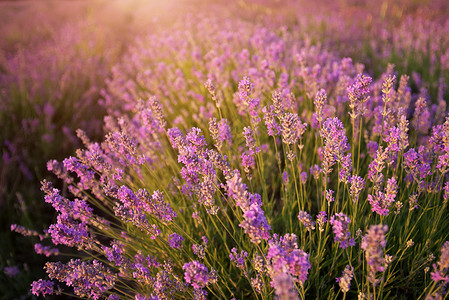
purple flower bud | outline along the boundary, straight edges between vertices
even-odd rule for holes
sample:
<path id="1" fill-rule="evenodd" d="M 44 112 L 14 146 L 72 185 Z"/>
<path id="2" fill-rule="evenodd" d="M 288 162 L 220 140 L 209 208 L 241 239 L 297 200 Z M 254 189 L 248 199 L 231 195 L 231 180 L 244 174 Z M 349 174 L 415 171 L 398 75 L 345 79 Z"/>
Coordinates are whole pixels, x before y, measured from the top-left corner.
<path id="1" fill-rule="evenodd" d="M 168 240 L 170 247 L 173 248 L 179 249 L 182 248 L 182 245 L 184 238 L 176 233 L 172 233 L 174 234 L 169 235 Z"/>
<path id="2" fill-rule="evenodd" d="M 340 248 L 344 249 L 348 247 L 349 246 L 355 246 L 355 242 L 353 237 L 352 239 L 349 230 L 349 226 L 348 226 L 351 221 L 346 215 L 342 213 L 339 213 L 331 217 L 330 221 L 329 221 L 332 226 L 333 231 L 335 235 L 335 239 L 334 237 L 335 242 L 339 242 L 340 244 Z"/>

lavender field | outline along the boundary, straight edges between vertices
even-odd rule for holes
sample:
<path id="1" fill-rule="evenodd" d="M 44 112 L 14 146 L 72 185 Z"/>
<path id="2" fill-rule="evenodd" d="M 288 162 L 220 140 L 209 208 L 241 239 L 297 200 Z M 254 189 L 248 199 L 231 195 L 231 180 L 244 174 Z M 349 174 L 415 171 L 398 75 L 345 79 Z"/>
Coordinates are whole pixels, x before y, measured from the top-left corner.
<path id="1" fill-rule="evenodd" d="M 360 299 L 447 299 L 449 278 L 449 118 L 447 107 L 449 75 L 449 3 L 444 0 L 334 0 L 311 1 L 277 0 L 217 1 L 195 0 L 0 1 L 0 239 L 0 299 Z"/>

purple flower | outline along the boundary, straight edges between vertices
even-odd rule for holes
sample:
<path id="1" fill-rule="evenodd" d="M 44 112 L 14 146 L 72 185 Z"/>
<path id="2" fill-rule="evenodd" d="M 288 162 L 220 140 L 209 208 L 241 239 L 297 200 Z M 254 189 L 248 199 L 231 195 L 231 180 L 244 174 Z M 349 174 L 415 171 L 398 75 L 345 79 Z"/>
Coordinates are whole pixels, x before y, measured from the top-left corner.
<path id="1" fill-rule="evenodd" d="M 153 279 L 152 275 L 150 271 L 149 266 L 144 265 L 145 261 L 144 259 L 141 255 L 137 254 L 134 259 L 134 263 L 131 264 L 131 268 L 133 272 L 132 274 L 133 278 L 142 283 L 148 283 L 152 281 Z"/>
<path id="2" fill-rule="evenodd" d="M 232 248 L 229 256 L 231 261 L 235 262 L 238 268 L 243 270 L 245 266 L 245 259 L 248 255 L 248 253 L 247 252 L 242 250 L 240 254 L 238 253 L 236 248 Z"/>
<path id="3" fill-rule="evenodd" d="M 64 159 L 63 164 L 64 168 L 68 171 L 75 172 L 81 181 L 78 184 L 79 187 L 83 189 L 87 189 L 93 186 L 94 184 L 94 176 L 95 172 L 94 171 L 89 169 L 86 165 L 80 162 L 77 158 L 73 157 L 69 157 L 69 158 Z"/>
<path id="4" fill-rule="evenodd" d="M 377 150 L 378 150 L 379 146 L 377 142 L 373 141 L 368 141 L 367 146 L 367 151 L 370 157 L 375 158 Z"/>
<path id="5" fill-rule="evenodd" d="M 323 119 L 323 108 L 326 103 L 327 105 L 327 94 L 325 90 L 324 89 L 320 89 L 317 93 L 314 99 L 314 103 L 316 110 L 315 115 L 316 113 L 316 118 L 320 126 Z"/>
<path id="6" fill-rule="evenodd" d="M 356 203 L 358 200 L 361 192 L 365 186 L 365 180 L 359 176 L 357 175 L 352 175 L 350 181 L 350 187 L 349 191 L 354 203 Z"/>
<path id="7" fill-rule="evenodd" d="M 350 266 L 348 264 L 342 274 L 342 277 L 338 278 L 336 278 L 336 280 L 340 287 L 343 292 L 343 293 L 347 293 L 349 290 L 351 285 L 351 281 L 354 275 L 353 271 L 354 269 Z"/>
<path id="8" fill-rule="evenodd" d="M 276 234 L 269 242 L 268 252 L 266 256 L 269 265 L 268 269 L 273 283 L 278 275 L 284 273 L 294 276 L 298 280 L 303 283 L 307 280 L 308 270 L 312 267 L 308 259 L 309 255 L 300 249 L 298 248 L 296 235 L 292 234 L 287 234 L 279 238 Z"/>
<path id="9" fill-rule="evenodd" d="M 338 118 L 328 118 L 323 124 L 320 131 L 320 135 L 324 142 L 324 147 L 322 155 L 322 166 L 323 172 L 327 177 L 332 171 L 332 167 L 337 161 L 341 163 L 345 166 L 346 170 L 352 169 L 351 162 L 348 161 L 348 156 L 345 156 L 345 153 L 350 149 L 343 124 Z"/>
<path id="10" fill-rule="evenodd" d="M 35 252 L 38 254 L 42 254 L 48 257 L 52 255 L 57 255 L 59 254 L 59 250 L 56 248 L 52 248 L 49 246 L 43 246 L 42 244 L 38 243 L 37 242 L 34 246 Z"/>
<path id="11" fill-rule="evenodd" d="M 254 131 L 250 128 L 252 127 L 244 127 L 243 134 L 244 138 L 245 136 L 246 145 L 249 149 L 255 151 L 256 153 L 259 152 L 258 146 L 257 148 L 256 145 L 255 135 Z"/>
<path id="12" fill-rule="evenodd" d="M 227 179 L 226 186 L 227 195 L 234 200 L 237 206 L 242 209 L 244 219 L 239 226 L 243 228 L 250 237 L 252 242 L 257 244 L 261 242 L 262 238 L 266 240 L 270 238 L 269 230 L 272 230 L 264 214 L 264 211 L 261 209 L 262 203 L 260 195 L 256 194 L 252 194 L 247 191 L 247 186 L 243 183 L 238 170 L 233 176 Z"/>
<path id="13" fill-rule="evenodd" d="M 329 206 L 330 204 L 330 203 L 335 201 L 335 198 L 333 197 L 334 191 L 330 189 L 326 190 L 325 189 L 324 195 L 327 202 Z"/>
<path id="14" fill-rule="evenodd" d="M 441 252 L 440 259 L 437 263 L 433 265 L 434 270 L 435 271 L 431 273 L 432 280 L 436 281 L 434 282 L 444 281 L 445 283 L 449 283 L 449 275 L 446 275 L 448 270 L 449 270 L 449 241 L 446 241 L 443 245 L 441 249 Z"/>
<path id="15" fill-rule="evenodd" d="M 283 113 L 284 109 L 283 100 L 283 96 L 282 92 L 278 91 L 276 91 L 272 93 L 272 103 L 273 101 L 272 112 L 273 112 L 275 116 L 280 117 L 281 113 Z"/>
<path id="16" fill-rule="evenodd" d="M 227 142 L 229 146 L 232 142 L 232 137 L 231 130 L 228 124 L 226 119 L 222 119 L 217 124 L 217 122 L 216 118 L 211 118 L 209 122 L 209 130 L 214 141 L 216 147 L 220 152 L 221 150 L 224 142 Z"/>
<path id="17" fill-rule="evenodd" d="M 42 190 L 47 194 L 44 196 L 45 202 L 46 202 L 51 204 L 55 210 L 65 216 L 71 215 L 74 220 L 80 220 L 84 223 L 88 223 L 93 217 L 92 213 L 93 209 L 83 200 L 77 199 L 71 201 L 66 198 L 62 197 L 59 190 L 51 187 L 51 184 L 46 181 L 43 181 L 41 190 Z"/>
<path id="18" fill-rule="evenodd" d="M 241 208 L 242 210 L 246 210 L 249 206 L 250 205 L 249 198 L 249 193 L 248 193 L 246 184 L 243 181 L 241 177 L 239 172 L 235 172 L 233 176 L 228 179 L 227 178 L 226 187 L 227 195 L 235 201 L 236 205 L 237 206 Z"/>
<path id="19" fill-rule="evenodd" d="M 141 206 L 143 210 L 154 216 L 163 222 L 169 222 L 176 218 L 177 214 L 178 213 L 174 212 L 169 203 L 165 201 L 162 193 L 158 190 L 154 191 L 151 197 L 149 195 L 147 191 L 143 189 L 138 189 L 140 190 L 136 193 L 137 199 L 141 202 L 137 203 L 140 208 Z"/>
<path id="20" fill-rule="evenodd" d="M 239 96 L 242 100 L 247 101 L 247 100 L 251 95 L 254 91 L 254 87 L 249 78 L 250 77 L 244 77 L 239 83 L 238 89 L 239 93 Z"/>
<path id="21" fill-rule="evenodd" d="M 385 166 L 385 164 L 387 157 L 387 151 L 385 150 L 380 146 L 379 146 L 376 152 L 375 158 L 374 159 L 370 164 L 368 168 L 368 179 L 374 183 L 374 186 L 375 190 L 379 190 L 382 183 L 384 179 L 382 172 Z"/>
<path id="22" fill-rule="evenodd" d="M 429 129 L 431 124 L 431 120 L 430 111 L 428 107 L 427 102 L 425 98 L 421 96 L 422 97 L 419 97 L 415 104 L 415 110 L 413 116 L 412 124 L 417 131 L 423 133 L 427 133 Z"/>
<path id="23" fill-rule="evenodd" d="M 231 129 L 228 123 L 227 119 L 221 119 L 218 123 L 218 140 L 227 142 L 230 147 L 232 143 L 232 138 Z"/>
<path id="24" fill-rule="evenodd" d="M 352 119 L 356 119 L 359 116 L 363 116 L 365 112 L 363 105 L 366 100 L 367 100 L 367 96 L 369 92 L 369 86 L 372 82 L 372 78 L 368 76 L 362 74 L 358 74 L 354 81 L 352 85 L 347 88 L 347 92 L 349 101 L 349 106 L 351 110 L 350 115 Z"/>
<path id="25" fill-rule="evenodd" d="M 50 279 L 56 279 L 60 281 L 64 281 L 67 285 L 73 287 L 75 295 L 82 297 L 91 297 L 94 299 L 99 299 L 107 291 L 114 287 L 116 278 L 114 274 L 109 269 L 104 267 L 101 263 L 95 260 L 86 262 L 78 259 L 72 259 L 67 264 L 49 262 L 46 263 L 46 270 Z"/>
<path id="26" fill-rule="evenodd" d="M 443 141 L 444 136 L 446 136 L 444 129 L 443 130 L 444 125 L 437 125 L 432 127 L 432 130 L 431 135 L 429 141 L 432 148 L 432 150 L 435 154 L 440 155 L 444 152 L 445 145 Z"/>
<path id="27" fill-rule="evenodd" d="M 202 289 L 194 289 L 193 294 L 193 299 L 196 300 L 205 300 L 207 299 L 207 295 L 208 295 L 207 291 L 206 291 Z"/>
<path id="28" fill-rule="evenodd" d="M 84 222 L 77 222 L 67 215 L 57 215 L 57 224 L 51 224 L 47 232 L 51 235 L 53 243 L 56 245 L 61 244 L 66 245 L 71 247 L 76 246 L 80 247 L 83 246 L 89 248 L 93 241 L 91 234 L 86 223 Z"/>
<path id="29" fill-rule="evenodd" d="M 205 257 L 205 246 L 203 245 L 193 244 L 192 247 L 192 251 L 195 252 L 193 253 L 199 257 L 197 258 L 204 259 Z"/>
<path id="30" fill-rule="evenodd" d="M 250 172 L 250 170 L 255 169 L 256 165 L 255 159 L 255 155 L 254 151 L 250 150 L 243 152 L 241 156 L 242 161 L 242 165 L 244 168 L 245 173 L 249 174 Z"/>
<path id="31" fill-rule="evenodd" d="M 408 127 L 408 122 L 404 115 L 401 119 L 400 127 L 396 127 L 394 126 L 390 127 L 388 135 L 384 137 L 384 141 L 388 143 L 387 150 L 388 152 L 393 154 L 397 156 L 397 152 L 404 151 L 408 144 L 408 133 L 407 135 Z"/>
<path id="32" fill-rule="evenodd" d="M 41 295 L 43 296 L 47 295 L 51 295 L 54 293 L 53 286 L 54 288 L 54 283 L 51 281 L 40 279 L 38 281 L 34 281 L 31 285 L 31 291 L 33 295 L 37 296 Z"/>
<path id="33" fill-rule="evenodd" d="M 248 208 L 248 209 L 244 211 L 243 215 L 244 219 L 239 226 L 243 228 L 245 232 L 250 236 L 251 242 L 258 244 L 263 240 L 269 240 L 270 236 L 269 232 L 271 229 L 264 214 L 264 212 L 261 208 L 259 203 L 252 203 Z"/>
<path id="34" fill-rule="evenodd" d="M 308 175 L 307 172 L 304 171 L 300 173 L 300 179 L 303 184 L 306 183 L 307 179 L 308 179 Z"/>
<path id="35" fill-rule="evenodd" d="M 177 128 L 171 128 L 167 130 L 167 133 L 173 148 L 179 150 L 180 147 L 184 146 L 186 142 L 183 133 Z"/>
<path id="36" fill-rule="evenodd" d="M 283 184 L 286 186 L 287 185 L 289 181 L 288 172 L 286 171 L 283 172 L 283 178 L 282 176 L 283 180 Z"/>
<path id="37" fill-rule="evenodd" d="M 24 236 L 41 236 L 37 231 L 26 228 L 20 225 L 15 224 L 11 224 L 10 229 L 11 231 L 16 232 Z M 41 239 L 42 241 L 42 238 Z"/>
<path id="38" fill-rule="evenodd" d="M 187 134 L 186 137 L 186 143 L 187 141 L 192 148 L 193 146 L 194 151 L 197 153 L 204 149 L 204 148 L 207 144 L 205 138 L 201 133 L 201 129 L 193 127 Z"/>
<path id="39" fill-rule="evenodd" d="M 248 77 L 244 77 L 239 83 L 238 89 L 239 101 L 239 102 L 244 104 L 248 109 L 248 111 L 251 117 L 251 121 L 253 125 L 256 125 L 260 122 L 260 118 L 258 116 L 258 112 L 260 101 L 258 98 L 253 98 L 252 95 L 254 91 L 254 87 L 253 85 Z"/>
<path id="40" fill-rule="evenodd" d="M 262 288 L 263 290 L 264 283 L 262 279 L 260 274 L 257 274 L 256 277 L 251 278 L 251 285 L 254 290 L 258 293 L 262 293 Z"/>
<path id="41" fill-rule="evenodd" d="M 172 233 L 174 234 L 169 235 L 168 240 L 170 247 L 173 248 L 179 249 L 182 248 L 182 245 L 184 238 L 176 233 Z"/>
<path id="42" fill-rule="evenodd" d="M 295 144 L 297 141 L 298 137 L 298 133 L 297 129 L 299 121 L 299 117 L 297 114 L 289 113 L 284 113 L 286 114 L 282 115 L 281 121 L 282 131 L 282 140 L 285 144 L 290 145 Z"/>
<path id="43" fill-rule="evenodd" d="M 111 247 L 103 246 L 102 245 L 102 249 L 108 261 L 113 262 L 118 266 L 120 266 L 124 264 L 126 260 L 125 259 L 123 255 L 124 251 L 125 253 L 124 245 L 123 243 L 115 240 L 111 242 Z"/>
<path id="44" fill-rule="evenodd" d="M 280 125 L 276 122 L 275 117 L 276 116 L 271 105 L 270 107 L 265 107 L 261 110 L 264 114 L 264 121 L 267 128 L 268 135 L 274 137 L 280 134 L 281 133 L 281 129 Z"/>
<path id="45" fill-rule="evenodd" d="M 375 287 L 383 278 L 377 278 L 377 272 L 384 272 L 386 264 L 383 255 L 383 249 L 386 245 L 385 235 L 388 230 L 388 225 L 372 225 L 368 230 L 366 235 L 362 237 L 361 247 L 365 252 L 365 257 L 368 264 L 368 279 Z"/>
<path id="46" fill-rule="evenodd" d="M 396 76 L 394 75 L 389 74 L 385 79 L 383 83 L 382 84 L 382 102 L 386 105 L 390 100 L 391 102 L 391 93 L 393 88 L 393 84 L 396 79 Z"/>
<path id="47" fill-rule="evenodd" d="M 173 299 L 175 294 L 179 292 L 185 290 L 185 284 L 179 276 L 174 276 L 173 267 L 171 263 L 166 262 L 163 266 L 164 269 L 159 271 L 155 276 L 154 281 L 152 285 L 153 289 L 152 296 L 154 300 L 161 299 Z"/>
<path id="48" fill-rule="evenodd" d="M 148 101 L 151 107 L 152 115 L 153 113 L 154 118 L 158 121 L 159 125 L 161 131 L 165 129 L 167 123 L 166 122 L 162 111 L 162 107 L 159 101 L 156 97 L 150 97 L 150 99 Z"/>
<path id="49" fill-rule="evenodd" d="M 422 183 L 426 176 L 431 175 L 431 167 L 429 163 L 425 160 L 422 154 L 424 148 L 418 149 L 418 152 L 412 148 L 404 154 L 404 159 L 403 164 L 405 168 L 404 168 L 407 174 L 406 179 L 410 182 L 414 181 L 418 183 Z M 440 171 L 445 168 L 439 162 L 436 167 Z M 440 160 L 442 157 L 440 155 Z"/>
<path id="50" fill-rule="evenodd" d="M 20 271 L 18 267 L 16 266 L 6 266 L 3 271 L 5 275 L 9 277 L 10 278 L 12 278 L 19 274 Z"/>
<path id="51" fill-rule="evenodd" d="M 200 263 L 197 261 L 192 261 L 192 262 L 184 264 L 183 269 L 185 271 L 184 276 L 186 282 L 190 284 L 191 284 L 194 289 L 201 289 L 205 287 L 209 284 L 209 280 L 210 280 L 208 268 L 204 265 Z"/>
<path id="52" fill-rule="evenodd" d="M 277 273 L 272 279 L 272 285 L 275 289 L 276 296 L 279 297 L 276 299 L 298 299 L 298 293 L 295 286 L 292 276 L 286 273 Z"/>
<path id="53" fill-rule="evenodd" d="M 327 222 L 327 215 L 325 211 L 321 211 L 317 216 L 317 220 L 316 222 L 318 225 L 320 233 L 324 231 L 324 224 L 328 223 Z"/>
<path id="54" fill-rule="evenodd" d="M 315 178 L 313 179 L 318 180 L 321 172 L 321 170 L 319 166 L 315 164 L 316 165 L 313 165 L 310 169 L 310 174 Z"/>
<path id="55" fill-rule="evenodd" d="M 380 215 L 385 216 L 389 215 L 389 209 L 395 200 L 396 195 L 398 186 L 396 181 L 393 177 L 387 180 L 386 194 L 378 190 L 373 197 L 373 195 L 368 195 L 368 200 L 372 207 L 372 211 Z"/>
<path id="56" fill-rule="evenodd" d="M 298 215 L 298 218 L 301 223 L 307 228 L 307 231 L 311 231 L 311 230 L 315 229 L 315 223 L 312 219 L 312 218 L 308 213 L 304 211 L 300 211 Z"/>
<path id="57" fill-rule="evenodd" d="M 339 179 L 341 182 L 348 183 L 352 169 L 352 162 L 351 153 L 347 153 L 349 154 L 342 156 L 341 161 L 340 159 L 341 166 L 339 174 Z"/>
<path id="58" fill-rule="evenodd" d="M 351 221 L 346 215 L 342 213 L 339 213 L 331 217 L 330 221 L 329 221 L 332 226 L 333 231 L 335 235 L 334 241 L 340 243 L 340 248 L 344 249 L 348 247 L 349 246 L 355 246 L 355 242 L 353 237 L 352 239 L 350 234 L 348 226 Z"/>

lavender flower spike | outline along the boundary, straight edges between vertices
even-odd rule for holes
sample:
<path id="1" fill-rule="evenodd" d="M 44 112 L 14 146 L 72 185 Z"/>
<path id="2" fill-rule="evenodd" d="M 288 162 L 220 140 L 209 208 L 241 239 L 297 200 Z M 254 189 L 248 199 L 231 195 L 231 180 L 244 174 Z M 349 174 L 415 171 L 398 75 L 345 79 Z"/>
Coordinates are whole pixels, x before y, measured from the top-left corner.
<path id="1" fill-rule="evenodd" d="M 365 257 L 368 264 L 368 278 L 371 283 L 375 286 L 381 282 L 384 278 L 377 278 L 377 272 L 384 272 L 386 265 L 386 260 L 383 253 L 383 249 L 386 245 L 385 235 L 388 230 L 388 225 L 372 225 L 369 229 L 367 233 L 362 239 L 361 247 L 365 252 Z"/>
<path id="2" fill-rule="evenodd" d="M 201 289 L 205 287 L 209 284 L 209 272 L 207 267 L 197 261 L 192 261 L 192 262 L 184 264 L 183 269 L 185 270 L 184 277 L 186 282 L 190 284 L 191 284 L 194 289 Z"/>
<path id="3" fill-rule="evenodd" d="M 345 269 L 342 274 L 342 277 L 336 278 L 336 280 L 339 284 L 340 287 L 343 292 L 343 293 L 347 293 L 349 290 L 351 285 L 351 281 L 354 275 L 354 268 L 348 265 L 347 265 Z"/>
<path id="4" fill-rule="evenodd" d="M 36 296 L 42 295 L 43 296 L 47 295 L 51 295 L 54 293 L 53 286 L 54 288 L 54 283 L 51 281 L 40 279 L 38 281 L 34 281 L 31 285 L 32 288 L 31 289 L 32 294 Z"/>
<path id="5" fill-rule="evenodd" d="M 432 280 L 436 282 L 443 281 L 447 284 L 448 282 L 449 284 L 449 274 L 447 274 L 447 273 L 449 269 L 449 241 L 446 241 L 443 245 L 441 249 L 441 253 L 440 260 L 436 263 L 438 264 L 433 264 L 434 272 L 431 273 Z"/>
<path id="6" fill-rule="evenodd" d="M 332 225 L 335 236 L 334 241 L 340 243 L 340 248 L 344 249 L 348 247 L 349 246 L 355 246 L 355 242 L 353 237 L 352 239 L 351 237 L 348 226 L 351 221 L 346 215 L 342 213 L 339 213 L 334 216 L 332 216 L 329 222 Z"/>

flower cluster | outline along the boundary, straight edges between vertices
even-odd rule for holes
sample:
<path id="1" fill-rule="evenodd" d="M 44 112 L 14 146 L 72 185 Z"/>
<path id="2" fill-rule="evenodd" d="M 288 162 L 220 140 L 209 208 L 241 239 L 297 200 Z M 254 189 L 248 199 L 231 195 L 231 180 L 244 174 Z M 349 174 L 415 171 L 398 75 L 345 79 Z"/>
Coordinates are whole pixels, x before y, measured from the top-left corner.
<path id="1" fill-rule="evenodd" d="M 278 291 L 281 287 L 276 287 L 276 283 L 278 283 L 278 277 L 283 278 L 287 275 L 293 282 L 298 282 L 302 284 L 306 281 L 308 272 L 311 267 L 309 260 L 309 255 L 300 249 L 298 247 L 296 235 L 292 234 L 287 234 L 282 237 L 274 236 L 269 242 L 268 252 L 266 256 L 269 264 L 268 267 L 268 271 L 272 279 L 272 283 Z M 286 282 L 283 279 L 282 282 Z M 284 275 L 279 275 L 283 273 Z"/>
<path id="2" fill-rule="evenodd" d="M 62 183 L 41 182 L 44 199 L 56 212 L 55 221 L 42 233 L 15 225 L 11 229 L 34 240 L 35 252 L 46 255 L 68 255 L 66 246 L 73 248 L 78 259 L 47 263 L 46 270 L 50 281 L 43 279 L 33 282 L 32 291 L 36 296 L 64 292 L 56 283 L 63 283 L 79 297 L 90 298 L 180 299 L 233 298 L 251 297 L 308 298 L 331 298 L 339 287 L 344 296 L 352 297 L 355 290 L 372 295 L 399 297 L 405 294 L 417 298 L 425 294 L 447 296 L 442 286 L 447 283 L 447 245 L 443 243 L 449 221 L 445 216 L 449 191 L 449 118 L 444 124 L 446 113 L 443 85 L 416 74 L 399 76 L 405 67 L 389 65 L 382 74 L 372 65 L 359 64 L 356 56 L 343 58 L 340 53 L 347 53 L 331 35 L 329 44 L 316 39 L 314 25 L 292 13 L 293 23 L 287 26 L 269 14 L 247 18 L 223 18 L 216 14 L 184 16 L 172 25 L 138 38 L 108 76 L 101 96 L 108 113 L 104 120 L 105 137 L 102 141 L 81 130 L 76 133 L 84 146 L 66 159 L 49 161 L 47 167 Z M 441 257 L 431 273 L 427 255 L 442 247 Z M 401 47 L 391 49 L 374 41 L 365 47 L 383 47 L 385 57 L 396 56 Z M 386 32 L 378 38 L 397 46 L 396 38 Z M 60 117 L 48 104 L 45 109 L 54 120 Z M 365 23 L 369 34 L 379 23 Z M 241 6 L 241 10 L 257 9 L 259 4 Z M 24 212 L 28 210 L 17 193 L 18 204 Z M 17 270 L 1 266 L 7 276 Z M 390 17 L 390 5 L 381 10 Z M 338 28 L 322 26 L 325 33 Z M 267 12 L 278 12 L 265 3 Z M 403 277 L 413 289 L 403 286 Z M 24 128 L 32 126 L 32 121 L 23 123 Z M 448 55 L 442 50 L 437 60 Z M 437 72 L 448 68 L 442 63 Z"/>
<path id="3" fill-rule="evenodd" d="M 342 277 L 336 278 L 336 280 L 339 284 L 340 287 L 343 292 L 343 293 L 347 293 L 350 289 L 351 283 L 352 278 L 353 280 L 354 274 L 354 268 L 350 266 L 348 264 L 342 274 Z"/>
<path id="4" fill-rule="evenodd" d="M 335 242 L 339 242 L 339 246 L 344 249 L 350 246 L 355 246 L 355 242 L 354 238 L 351 238 L 351 235 L 349 231 L 349 226 L 348 226 L 351 221 L 346 215 L 342 213 L 339 213 L 331 217 L 329 222 L 332 226 L 333 231 L 335 236 L 334 239 Z"/>
<path id="5" fill-rule="evenodd" d="M 50 278 L 64 282 L 68 285 L 73 287 L 75 294 L 80 297 L 90 297 L 94 299 L 98 299 L 107 291 L 113 288 L 117 277 L 111 273 L 109 269 L 105 268 L 101 263 L 95 260 L 88 262 L 84 262 L 78 259 L 72 260 L 66 264 L 63 264 L 59 262 L 55 263 L 48 262 L 46 265 L 46 270 Z M 42 293 L 52 287 L 51 283 L 40 281 L 33 283 L 33 288 L 36 287 L 36 290 Z"/>
<path id="6" fill-rule="evenodd" d="M 389 209 L 392 204 L 395 200 L 397 192 L 397 183 L 394 177 L 387 180 L 386 192 L 377 191 L 374 196 L 368 194 L 368 200 L 372 207 L 372 211 L 380 215 L 385 216 L 389 214 Z"/>
<path id="7" fill-rule="evenodd" d="M 196 289 L 200 289 L 205 287 L 209 282 L 209 272 L 207 267 L 197 261 L 192 261 L 191 263 L 187 263 L 182 267 L 185 271 L 184 275 L 187 283 L 189 283 Z"/>
<path id="8" fill-rule="evenodd" d="M 242 250 L 240 254 L 239 255 L 236 248 L 232 248 L 231 252 L 229 256 L 230 260 L 234 262 L 238 268 L 243 270 L 245 265 L 245 259 L 248 255 L 248 253 Z"/>
<path id="9" fill-rule="evenodd" d="M 371 283 L 375 286 L 379 284 L 383 279 L 377 277 L 377 272 L 384 272 L 387 265 L 387 261 L 383 255 L 383 249 L 386 245 L 386 240 L 385 235 L 388 230 L 388 225 L 372 225 L 368 230 L 366 234 L 362 239 L 361 247 L 365 252 L 365 256 L 368 266 L 368 277 Z"/>
<path id="10" fill-rule="evenodd" d="M 347 182 L 348 176 L 352 169 L 351 153 L 345 154 L 350 149 L 343 124 L 338 118 L 329 118 L 324 122 L 320 131 L 320 135 L 324 142 L 324 147 L 322 151 L 322 164 L 321 168 L 324 175 L 327 176 L 332 172 L 334 164 L 338 162 L 342 165 L 340 179 Z"/>

